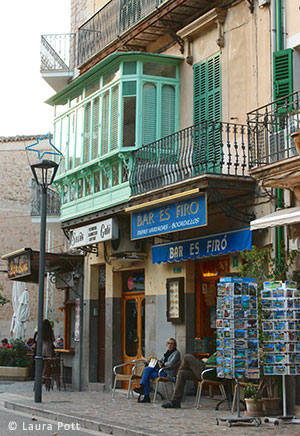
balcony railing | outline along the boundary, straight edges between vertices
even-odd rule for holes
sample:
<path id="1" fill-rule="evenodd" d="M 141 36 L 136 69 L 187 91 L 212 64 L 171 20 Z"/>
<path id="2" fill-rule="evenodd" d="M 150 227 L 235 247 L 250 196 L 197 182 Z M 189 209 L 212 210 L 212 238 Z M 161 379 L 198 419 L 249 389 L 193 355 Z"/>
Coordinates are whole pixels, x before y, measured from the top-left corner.
<path id="1" fill-rule="evenodd" d="M 40 217 L 41 215 L 41 187 L 36 183 L 34 179 L 32 179 L 31 186 L 31 216 Z M 61 202 L 59 194 L 49 188 L 47 191 L 47 216 L 60 216 L 60 208 Z"/>
<path id="2" fill-rule="evenodd" d="M 41 64 L 40 68 L 43 73 L 43 71 L 62 70 L 73 70 L 75 65 L 75 55 L 76 51 L 75 46 L 76 41 L 75 38 L 75 34 L 52 34 L 48 35 L 41 35 Z"/>
<path id="3" fill-rule="evenodd" d="M 239 176 L 246 176 L 247 160 L 245 141 L 246 131 L 246 126 L 242 125 L 220 122 L 206 121 L 187 128 L 140 148 L 133 153 L 133 161 L 130 179 L 131 195 L 136 195 L 205 174 L 213 174 Z"/>
<path id="4" fill-rule="evenodd" d="M 300 91 L 296 92 L 257 109 L 247 114 L 249 154 L 249 169 L 258 168 L 298 155 L 293 140 L 289 135 L 299 129 L 300 125 Z"/>
<path id="5" fill-rule="evenodd" d="M 155 11 L 158 6 L 168 0 L 111 0 L 84 24 L 79 28 L 78 35 L 78 65 L 82 64 L 106 47 L 124 33 L 150 14 Z"/>

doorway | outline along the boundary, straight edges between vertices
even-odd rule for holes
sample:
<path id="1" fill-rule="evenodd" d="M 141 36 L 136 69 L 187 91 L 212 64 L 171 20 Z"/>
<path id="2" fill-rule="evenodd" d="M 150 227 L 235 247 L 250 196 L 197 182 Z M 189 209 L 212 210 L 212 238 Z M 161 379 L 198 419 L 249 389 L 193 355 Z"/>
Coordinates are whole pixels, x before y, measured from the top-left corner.
<path id="1" fill-rule="evenodd" d="M 122 345 L 123 363 L 128 362 L 145 356 L 145 301 L 144 272 L 143 270 L 123 272 L 122 315 L 123 322 L 122 329 Z"/>
<path id="2" fill-rule="evenodd" d="M 105 265 L 101 265 L 99 268 L 98 296 L 98 375 L 98 382 L 105 383 L 105 284 L 106 280 L 105 269 Z"/>

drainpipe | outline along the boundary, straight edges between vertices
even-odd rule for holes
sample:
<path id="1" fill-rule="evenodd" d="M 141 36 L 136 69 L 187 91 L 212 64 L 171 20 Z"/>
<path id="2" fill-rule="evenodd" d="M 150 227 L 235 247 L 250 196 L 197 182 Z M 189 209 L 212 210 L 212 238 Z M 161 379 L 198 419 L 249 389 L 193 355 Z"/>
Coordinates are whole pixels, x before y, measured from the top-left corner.
<path id="1" fill-rule="evenodd" d="M 282 0 L 275 0 L 275 31 L 276 37 L 275 51 L 282 50 L 283 46 L 282 18 Z M 282 243 L 284 242 L 284 227 L 276 227 L 276 256 L 279 263 L 282 261 L 281 250 Z M 278 209 L 279 208 L 283 207 L 284 202 L 283 193 L 283 189 L 276 189 L 277 205 Z"/>
<path id="2" fill-rule="evenodd" d="M 80 332 L 79 353 L 79 376 L 78 391 L 82 391 L 82 365 L 83 345 L 83 305 L 83 290 L 84 292 L 83 285 L 83 272 L 81 269 L 80 273 L 79 282 L 80 306 Z"/>

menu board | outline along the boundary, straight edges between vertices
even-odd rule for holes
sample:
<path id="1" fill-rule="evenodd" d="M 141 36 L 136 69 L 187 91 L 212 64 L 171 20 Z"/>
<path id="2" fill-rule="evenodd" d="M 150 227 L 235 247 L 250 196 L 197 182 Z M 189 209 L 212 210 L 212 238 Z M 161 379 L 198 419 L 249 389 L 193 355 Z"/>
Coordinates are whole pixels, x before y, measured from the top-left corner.
<path id="1" fill-rule="evenodd" d="M 179 283 L 176 279 L 176 281 L 171 281 L 169 285 L 169 303 L 170 307 L 169 310 L 169 316 L 172 318 L 178 318 L 179 316 Z"/>
<path id="2" fill-rule="evenodd" d="M 216 328 L 217 376 L 223 378 L 259 378 L 259 349 L 258 326 L 257 289 L 257 285 L 253 279 L 230 277 L 220 279 L 218 286 L 216 317 Z"/>
<path id="3" fill-rule="evenodd" d="M 300 375 L 300 292 L 297 288 L 296 282 L 288 281 L 272 281 L 264 283 L 264 287 L 261 293 L 262 313 L 263 349 L 264 361 L 264 375 Z"/>

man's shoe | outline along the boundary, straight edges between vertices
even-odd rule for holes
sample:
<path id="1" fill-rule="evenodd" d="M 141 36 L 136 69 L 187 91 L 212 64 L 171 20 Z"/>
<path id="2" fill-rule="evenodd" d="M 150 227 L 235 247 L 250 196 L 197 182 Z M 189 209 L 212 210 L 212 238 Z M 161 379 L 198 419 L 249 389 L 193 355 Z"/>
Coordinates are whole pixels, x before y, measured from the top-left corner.
<path id="1" fill-rule="evenodd" d="M 137 394 L 143 395 L 144 393 L 144 386 L 142 385 L 138 386 L 140 387 L 134 388 L 134 392 L 139 393 Z"/>
<path id="2" fill-rule="evenodd" d="M 139 403 L 151 403 L 150 397 L 147 395 L 146 394 L 142 400 L 139 400 Z"/>
<path id="3" fill-rule="evenodd" d="M 181 405 L 179 401 L 175 400 L 171 400 L 170 402 L 163 404 L 162 403 L 162 407 L 167 409 L 168 408 L 177 408 L 175 409 L 181 408 Z"/>

